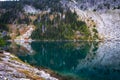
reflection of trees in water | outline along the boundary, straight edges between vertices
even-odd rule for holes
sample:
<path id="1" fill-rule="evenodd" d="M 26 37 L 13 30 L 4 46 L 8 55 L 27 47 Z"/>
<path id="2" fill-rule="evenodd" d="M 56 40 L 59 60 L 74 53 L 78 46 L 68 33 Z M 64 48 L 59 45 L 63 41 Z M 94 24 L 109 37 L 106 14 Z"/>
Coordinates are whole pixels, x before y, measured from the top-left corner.
<path id="1" fill-rule="evenodd" d="M 118 42 L 105 42 L 101 43 L 95 42 L 58 42 L 35 42 L 31 43 L 31 45 L 32 49 L 36 52 L 36 54 L 30 55 L 25 53 L 28 53 L 26 49 L 24 49 L 19 46 L 14 46 L 13 48 L 16 53 L 20 53 L 18 56 L 24 61 L 25 61 L 35 66 L 41 66 L 49 68 L 53 70 L 59 71 L 60 72 L 64 72 L 73 73 L 86 78 L 86 77 L 93 80 L 101 80 L 106 79 L 106 80 L 110 79 L 114 79 L 116 76 L 116 80 L 119 80 L 120 70 L 120 43 Z M 22 56 L 21 53 L 22 53 L 26 54 Z M 94 77 L 92 76 L 95 75 Z"/>
<path id="2" fill-rule="evenodd" d="M 76 73 L 83 76 L 83 77 L 87 77 L 92 79 L 93 80 L 114 80 L 112 79 L 119 80 L 120 78 L 119 74 L 120 76 L 120 48 L 119 50 L 120 46 L 120 42 L 119 42 L 113 41 L 115 42 L 106 42 L 100 43 L 97 50 L 95 55 L 94 56 L 93 58 L 91 55 L 94 54 L 94 50 L 91 54 L 90 52 L 90 56 L 88 55 L 87 54 L 86 58 L 80 61 L 79 64 L 75 70 L 76 71 L 77 71 Z M 94 77 L 92 76 L 95 75 Z"/>
<path id="3" fill-rule="evenodd" d="M 31 47 L 30 43 L 23 43 L 17 42 L 19 43 L 13 42 L 11 42 L 10 48 L 10 52 L 11 52 L 18 55 L 23 55 L 23 56 L 28 54 L 31 55 L 29 54 L 34 54 L 34 52 Z"/>
<path id="4" fill-rule="evenodd" d="M 81 75 L 79 72 L 83 73 L 80 71 L 84 70 L 85 72 L 84 67 L 86 63 L 86 66 L 88 61 L 88 63 L 93 60 L 96 55 L 96 51 L 98 50 L 99 44 L 98 42 L 33 42 L 31 43 L 32 51 L 33 49 L 36 53 L 32 55 L 27 54 L 28 52 L 25 48 L 20 46 L 16 46 L 13 48 L 15 51 L 15 53 L 20 53 L 18 54 L 17 54 L 19 58 L 26 62 L 31 64 L 32 65 L 39 67 L 46 67 L 56 71 L 61 72 L 74 73 L 78 75 L 80 74 Z M 15 45 L 14 43 L 13 45 Z M 81 66 L 81 70 L 80 68 Z M 21 55 L 22 54 L 24 55 Z"/>
<path id="5" fill-rule="evenodd" d="M 48 67 L 52 69 L 60 71 L 64 70 L 69 71 L 74 71 L 74 67 L 75 69 L 77 65 L 78 65 L 79 61 L 85 58 L 88 53 L 90 53 L 90 52 L 92 45 L 96 44 L 92 42 L 75 42 L 77 43 L 71 42 L 33 42 L 31 45 L 34 51 L 37 52 L 35 55 L 29 56 L 29 55 L 21 57 L 22 56 L 20 56 L 23 60 L 27 60 L 27 62 L 32 64 L 37 66 L 41 66 Z M 30 62 L 32 61 L 31 58 L 32 56 L 32 60 L 34 57 L 35 63 L 31 62 L 33 63 Z"/>

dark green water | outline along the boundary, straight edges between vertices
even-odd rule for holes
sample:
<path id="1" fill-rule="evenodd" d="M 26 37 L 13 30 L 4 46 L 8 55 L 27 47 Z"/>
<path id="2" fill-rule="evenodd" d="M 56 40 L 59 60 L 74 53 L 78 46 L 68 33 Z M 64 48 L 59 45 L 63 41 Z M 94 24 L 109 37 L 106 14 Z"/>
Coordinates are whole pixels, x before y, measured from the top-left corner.
<path id="1" fill-rule="evenodd" d="M 60 74 L 71 78 L 71 80 L 114 80 L 120 80 L 120 53 L 119 46 L 120 48 L 120 43 L 116 42 L 117 43 L 111 42 L 100 43 L 96 42 L 32 42 L 31 44 L 25 43 L 24 45 L 26 45 L 28 49 L 25 48 L 25 46 L 24 47 L 19 45 L 19 46 L 14 44 L 10 45 L 12 46 L 11 51 L 15 53 L 21 60 L 30 64 L 34 66 L 47 68 L 59 73 Z"/>

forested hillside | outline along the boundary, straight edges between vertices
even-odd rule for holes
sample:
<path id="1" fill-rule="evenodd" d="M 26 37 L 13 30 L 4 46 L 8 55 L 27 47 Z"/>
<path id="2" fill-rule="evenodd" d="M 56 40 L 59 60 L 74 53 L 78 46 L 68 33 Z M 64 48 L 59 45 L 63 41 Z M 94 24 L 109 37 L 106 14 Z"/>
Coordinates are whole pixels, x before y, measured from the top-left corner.
<path id="1" fill-rule="evenodd" d="M 9 24 L 16 25 L 16 30 L 19 30 L 14 34 L 19 34 L 15 37 L 19 36 L 20 32 L 19 31 L 20 27 L 17 27 L 22 24 L 33 25 L 35 26 L 35 30 L 32 33 L 30 38 L 37 40 L 94 40 L 98 39 L 98 33 L 95 27 L 96 26 L 92 27 L 88 26 L 84 21 L 79 20 L 79 18 L 75 11 L 74 12 L 70 12 L 72 11 L 67 7 L 64 7 L 62 3 L 60 2 L 61 0 L 25 0 L 19 0 L 21 1 L 4 2 L 0 2 L 1 3 L 0 10 L 1 10 L 0 15 L 0 24 L 8 25 Z M 8 28 L 10 27 L 9 25 Z M 12 33 L 14 32 L 13 30 Z M 93 30 L 90 30 L 91 29 Z"/>

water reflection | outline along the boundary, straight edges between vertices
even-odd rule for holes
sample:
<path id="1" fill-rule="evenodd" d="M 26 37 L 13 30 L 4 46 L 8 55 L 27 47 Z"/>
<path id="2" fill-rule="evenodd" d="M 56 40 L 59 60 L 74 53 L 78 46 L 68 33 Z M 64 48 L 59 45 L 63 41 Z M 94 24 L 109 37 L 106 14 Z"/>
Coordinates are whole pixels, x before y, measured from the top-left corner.
<path id="1" fill-rule="evenodd" d="M 99 43 L 99 47 L 96 52 L 96 55 L 93 57 L 90 56 L 85 58 L 84 60 L 80 61 L 79 65 L 77 66 L 76 70 L 78 74 L 83 76 L 86 77 L 87 77 L 91 80 L 119 80 L 120 78 L 119 74 L 120 76 L 120 42 L 113 41 L 111 42 L 107 42 Z"/>
<path id="2" fill-rule="evenodd" d="M 77 76 L 78 77 L 76 80 L 82 79 L 83 80 L 118 80 L 120 79 L 119 74 L 120 76 L 120 42 L 101 42 L 103 43 L 95 42 L 86 42 L 82 41 L 84 42 L 37 42 L 27 43 L 27 47 L 21 45 L 17 46 L 13 43 L 11 47 L 13 47 L 11 51 L 16 54 L 19 58 L 28 63 L 35 66 L 42 66 L 53 70 L 58 72 L 62 74 L 69 75 L 73 77 Z M 28 48 L 30 49 L 25 49 Z M 12 46 L 16 46 L 14 47 Z"/>
<path id="3" fill-rule="evenodd" d="M 10 47 L 10 52 L 12 52 L 17 55 L 24 55 L 22 56 L 26 55 L 30 54 L 28 55 L 34 55 L 34 53 L 35 53 L 30 44 L 31 43 L 26 43 L 22 41 L 17 41 L 15 42 L 11 42 Z"/>

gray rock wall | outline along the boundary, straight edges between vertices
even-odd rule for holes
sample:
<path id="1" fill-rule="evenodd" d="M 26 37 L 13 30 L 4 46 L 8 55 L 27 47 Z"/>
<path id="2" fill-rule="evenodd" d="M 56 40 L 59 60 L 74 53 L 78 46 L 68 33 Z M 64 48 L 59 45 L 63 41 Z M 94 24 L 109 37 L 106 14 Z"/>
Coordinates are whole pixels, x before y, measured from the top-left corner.
<path id="1" fill-rule="evenodd" d="M 87 0 L 83 0 L 82 2 L 79 1 L 76 3 L 72 1 L 63 1 L 65 0 L 61 1 L 61 2 L 65 8 L 65 6 L 66 6 L 70 8 L 72 12 L 73 11 L 77 11 L 76 12 L 81 20 L 86 21 L 84 22 L 88 23 L 87 20 L 93 20 L 96 24 L 96 25 L 99 35 L 100 38 L 106 40 L 120 40 L 120 9 L 105 9 L 107 10 L 101 9 L 101 11 L 94 11 L 89 9 L 83 10 L 80 8 L 80 5 L 89 3 L 90 4 L 92 4 L 92 0 L 89 1 L 86 3 Z M 117 4 L 120 4 L 119 0 L 116 0 L 113 4 L 113 0 L 105 0 L 107 1 L 100 0 L 98 3 L 97 0 L 94 0 L 93 1 L 97 2 L 96 3 L 96 5 L 92 5 L 94 6 L 98 6 L 97 5 L 97 4 L 108 3 L 112 3 L 110 4 L 116 6 L 120 6 Z M 88 8 L 91 8 L 91 6 L 88 6 Z M 114 6 L 110 6 L 112 7 Z"/>

